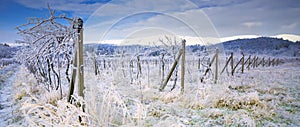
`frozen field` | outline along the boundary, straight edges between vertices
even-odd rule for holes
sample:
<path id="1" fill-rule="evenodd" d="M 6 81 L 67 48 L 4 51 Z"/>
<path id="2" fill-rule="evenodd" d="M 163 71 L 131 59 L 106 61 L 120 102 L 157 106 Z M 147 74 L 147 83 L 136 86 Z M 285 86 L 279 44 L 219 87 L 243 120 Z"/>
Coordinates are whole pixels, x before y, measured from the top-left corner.
<path id="1" fill-rule="evenodd" d="M 204 84 L 199 81 L 200 74 L 196 73 L 198 71 L 193 71 L 193 67 L 187 67 L 187 74 L 185 84 L 185 91 L 183 95 L 180 95 L 180 81 L 178 81 L 175 89 L 170 91 L 173 84 L 172 79 L 163 92 L 158 91 L 160 84 L 160 79 L 157 72 L 154 67 L 150 67 L 150 72 L 144 71 L 141 77 L 134 80 L 131 84 L 127 74 L 123 77 L 123 72 L 121 67 L 115 70 L 103 70 L 99 77 L 95 77 L 90 73 L 86 74 L 88 85 L 86 95 L 88 106 L 90 109 L 89 113 L 96 118 L 98 122 L 105 126 L 121 125 L 136 126 L 231 126 L 300 126 L 300 119 L 299 115 L 300 107 L 300 95 L 299 91 L 300 87 L 300 64 L 298 60 L 293 62 L 287 63 L 274 67 L 262 67 L 246 70 L 244 74 L 236 73 L 235 76 L 229 76 L 225 73 L 220 76 L 218 83 L 214 84 L 209 78 Z M 90 79 L 98 79 L 96 80 L 88 80 Z M 129 72 L 126 69 L 125 73 Z"/>
<path id="2" fill-rule="evenodd" d="M 221 75 L 217 84 L 208 79 L 205 83 L 201 83 L 198 79 L 200 74 L 188 67 L 185 85 L 185 91 L 183 95 L 180 94 L 180 77 L 175 88 L 172 92 L 171 90 L 174 80 L 169 83 L 163 92 L 159 92 L 160 79 L 154 67 L 150 68 L 148 73 L 145 68 L 140 79 L 135 77 L 131 83 L 129 76 L 129 69 L 125 70 L 125 77 L 121 68 L 114 70 L 112 69 L 100 70 L 100 75 L 96 76 L 87 67 L 85 75 L 86 89 L 85 93 L 87 113 L 84 113 L 77 108 L 67 103 L 65 97 L 62 101 L 57 100 L 59 94 L 54 92 L 50 93 L 37 86 L 33 76 L 28 73 L 28 71 L 21 66 L 18 70 L 16 65 L 0 69 L 6 73 L 1 73 L 1 93 L 1 126 L 5 126 L 9 124 L 13 126 L 37 126 L 44 125 L 49 126 L 80 125 L 77 119 L 79 115 L 87 117 L 87 125 L 92 126 L 164 126 L 300 126 L 300 119 L 299 115 L 300 111 L 300 61 L 292 61 L 273 67 L 262 67 L 246 70 L 244 74 L 236 73 L 235 76 L 229 76 L 225 73 Z M 67 90 L 67 86 L 64 90 L 64 96 L 66 96 Z M 14 75 L 14 70 L 18 71 Z"/>

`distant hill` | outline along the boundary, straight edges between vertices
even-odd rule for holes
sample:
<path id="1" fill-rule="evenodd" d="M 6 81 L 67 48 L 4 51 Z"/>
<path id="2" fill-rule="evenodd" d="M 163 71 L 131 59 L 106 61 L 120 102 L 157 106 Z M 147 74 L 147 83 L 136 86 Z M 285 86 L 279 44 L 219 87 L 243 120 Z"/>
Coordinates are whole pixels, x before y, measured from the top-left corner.
<path id="1" fill-rule="evenodd" d="M 243 52 L 246 54 L 257 54 L 262 55 L 281 56 L 296 57 L 300 57 L 300 41 L 294 42 L 288 40 L 284 40 L 280 38 L 262 37 L 257 37 L 259 38 L 245 39 L 238 39 L 224 42 L 221 44 L 225 47 L 224 48 L 227 53 L 232 52 Z M 164 50 L 157 50 L 157 48 L 150 46 L 132 45 L 120 46 L 109 44 L 85 44 L 85 50 L 89 52 L 93 51 L 97 54 L 102 55 L 112 55 L 119 54 L 124 51 L 125 53 L 134 54 L 140 52 L 138 53 L 143 53 L 147 54 L 151 56 L 156 56 L 160 54 L 160 52 L 164 52 Z M 199 45 L 189 45 L 191 46 L 187 46 L 187 50 L 192 52 L 196 52 L 205 50 L 205 46 Z M 147 52 L 149 53 L 144 53 Z"/>
<path id="2" fill-rule="evenodd" d="M 266 37 L 258 37 L 260 38 L 246 39 L 240 39 L 224 42 L 223 43 L 224 49 L 231 52 L 234 51 L 238 51 L 238 50 L 243 52 L 252 54 L 254 53 L 267 55 L 280 56 L 300 56 L 300 42 L 293 42 L 286 40 L 276 38 Z"/>
<path id="3" fill-rule="evenodd" d="M 7 44 L 4 44 L 0 43 L 0 67 L 3 66 L 9 65 L 10 64 L 15 63 L 15 61 L 13 57 L 14 57 L 16 53 L 19 49 L 19 47 L 12 47 Z"/>
<path id="4" fill-rule="evenodd" d="M 12 58 L 16 53 L 18 49 L 18 47 L 12 47 L 7 44 L 4 44 L 0 43 L 0 59 L 5 58 Z"/>

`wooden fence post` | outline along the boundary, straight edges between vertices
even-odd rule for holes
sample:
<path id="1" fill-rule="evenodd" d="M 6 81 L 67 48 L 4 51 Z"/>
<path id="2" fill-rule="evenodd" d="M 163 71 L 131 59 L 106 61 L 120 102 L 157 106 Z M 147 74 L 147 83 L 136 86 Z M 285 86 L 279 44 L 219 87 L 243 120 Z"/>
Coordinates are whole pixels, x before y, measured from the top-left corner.
<path id="1" fill-rule="evenodd" d="M 243 56 L 234 67 L 234 69 L 232 71 L 232 75 L 233 75 L 235 71 L 239 64 L 242 64 L 242 72 L 243 74 L 244 66 L 244 53 Z"/>
<path id="2" fill-rule="evenodd" d="M 185 76 L 184 78 L 185 74 L 185 52 L 186 40 L 182 40 L 182 54 L 181 69 L 181 94 L 185 93 L 184 92 L 184 84 Z"/>
<path id="3" fill-rule="evenodd" d="M 163 52 L 161 60 L 161 82 L 162 84 L 164 80 L 165 66 L 165 62 L 164 58 L 165 54 Z"/>
<path id="4" fill-rule="evenodd" d="M 262 65 L 264 68 L 265 64 L 265 58 L 263 56 L 262 61 Z"/>
<path id="5" fill-rule="evenodd" d="M 78 84 L 79 96 L 80 96 L 84 98 L 84 93 L 83 95 L 84 87 L 84 72 L 83 57 L 83 29 L 80 29 L 80 34 L 78 38 L 78 64 L 77 72 L 78 76 Z M 80 18 L 79 20 L 81 20 Z"/>
<path id="6" fill-rule="evenodd" d="M 68 98 L 68 102 L 71 102 L 71 99 L 74 92 L 74 87 L 76 80 L 76 76 L 77 62 L 77 52 L 76 49 L 73 55 L 73 67 L 71 79 L 70 84 Z M 76 47 L 79 45 L 75 44 L 76 46 L 74 47 Z"/>
<path id="7" fill-rule="evenodd" d="M 106 62 L 104 58 L 103 61 L 103 68 L 106 69 Z"/>
<path id="8" fill-rule="evenodd" d="M 200 70 L 201 59 L 199 57 L 198 62 L 198 70 Z"/>
<path id="9" fill-rule="evenodd" d="M 94 57 L 94 69 L 95 75 L 98 75 L 99 70 L 98 69 L 97 60 L 95 55 Z"/>
<path id="10" fill-rule="evenodd" d="M 69 103 L 71 100 L 71 96 L 73 95 L 74 91 L 74 85 L 76 81 L 76 77 L 77 77 L 78 87 L 78 95 L 83 97 L 84 98 L 83 90 L 84 90 L 84 77 L 83 54 L 83 30 L 82 28 L 83 24 L 83 20 L 79 18 L 78 18 L 75 23 L 77 23 L 72 27 L 78 30 L 76 31 L 79 33 L 78 38 L 76 45 L 76 49 L 77 48 L 75 51 L 73 64 L 72 79 L 71 79 L 69 92 L 68 99 Z M 84 108 L 83 109 L 84 111 Z"/>
<path id="11" fill-rule="evenodd" d="M 259 58 L 257 56 L 255 62 L 255 64 L 256 62 L 255 67 L 258 67 L 259 63 Z"/>
<path id="12" fill-rule="evenodd" d="M 247 67 L 248 69 L 249 70 L 250 70 L 250 66 L 252 62 L 251 59 L 251 55 L 249 55 L 249 56 L 245 63 L 249 62 L 248 63 Z"/>
<path id="13" fill-rule="evenodd" d="M 228 60 L 227 60 L 225 65 L 221 72 L 221 75 L 223 73 L 225 69 L 228 65 L 231 60 L 232 62 L 233 56 L 232 52 L 231 55 Z"/>
<path id="14" fill-rule="evenodd" d="M 233 52 L 231 52 L 231 71 L 232 77 L 234 74 L 234 61 Z"/>
<path id="15" fill-rule="evenodd" d="M 255 68 L 256 60 L 256 56 L 254 56 L 253 59 L 252 67 Z"/>
<path id="16" fill-rule="evenodd" d="M 257 67 L 257 63 L 258 57 L 256 56 L 254 56 L 253 61 L 254 61 L 253 64 L 253 68 L 256 68 Z"/>
<path id="17" fill-rule="evenodd" d="M 218 75 L 218 55 L 219 51 L 217 47 L 215 57 L 216 61 L 215 66 L 216 64 L 215 69 L 215 79 L 214 83 L 216 84 L 217 83 Z"/>
<path id="18" fill-rule="evenodd" d="M 244 73 L 244 63 L 245 65 L 244 60 L 244 53 L 242 53 L 242 62 L 241 60 L 242 64 L 242 73 Z"/>
<path id="19" fill-rule="evenodd" d="M 271 64 L 271 57 L 269 57 L 268 67 L 269 66 L 270 68 Z"/>
<path id="20" fill-rule="evenodd" d="M 207 76 L 206 75 L 211 69 L 211 67 L 214 61 L 216 60 L 216 63 L 218 63 L 218 60 L 215 59 L 218 59 L 218 49 L 215 50 L 217 50 L 215 55 L 213 56 L 212 60 L 208 59 L 209 63 L 208 67 L 205 71 L 203 76 Z M 218 66 L 218 64 L 216 64 L 216 71 L 217 73 Z M 225 66 L 222 71 L 221 74 L 223 72 L 226 66 Z M 215 76 L 215 80 L 217 78 L 217 74 Z M 203 77 L 201 80 L 202 83 L 203 79 Z M 228 63 L 228 62 L 230 59 L 227 61 L 227 65 Z"/>
<path id="21" fill-rule="evenodd" d="M 138 79 L 140 75 L 141 77 L 142 71 L 142 69 L 140 61 L 140 57 L 138 55 L 137 57 L 137 67 L 138 71 L 137 76 Z"/>
<path id="22" fill-rule="evenodd" d="M 182 54 L 182 51 L 180 51 L 173 64 L 169 73 L 168 74 L 167 78 L 166 78 L 161 86 L 160 85 L 159 91 L 162 91 L 165 87 L 167 84 L 169 80 L 172 75 L 173 71 L 174 71 L 176 66 L 177 66 L 179 60 Z"/>

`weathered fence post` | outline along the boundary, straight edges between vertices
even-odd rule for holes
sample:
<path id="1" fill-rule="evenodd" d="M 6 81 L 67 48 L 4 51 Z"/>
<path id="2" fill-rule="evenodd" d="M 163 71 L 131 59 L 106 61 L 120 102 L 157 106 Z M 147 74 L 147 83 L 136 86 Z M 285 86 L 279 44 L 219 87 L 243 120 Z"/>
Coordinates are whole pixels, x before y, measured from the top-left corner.
<path id="1" fill-rule="evenodd" d="M 255 67 L 258 67 L 259 65 L 259 58 L 257 56 L 255 62 Z"/>
<path id="2" fill-rule="evenodd" d="M 269 57 L 268 67 L 269 66 L 270 68 L 271 64 L 271 57 Z"/>
<path id="3" fill-rule="evenodd" d="M 80 68 L 77 68 L 78 78 L 78 84 L 79 96 L 83 97 L 84 99 L 84 93 L 83 95 L 84 87 L 84 73 L 83 56 L 83 28 L 82 30 L 83 23 L 82 19 L 79 18 L 78 21 L 78 28 L 80 35 L 78 37 L 78 48 L 77 46 L 78 54 L 78 67 Z"/>
<path id="4" fill-rule="evenodd" d="M 137 56 L 137 70 L 138 68 L 137 78 L 140 78 L 138 77 L 142 75 L 142 69 L 140 60 L 140 56 Z"/>
<path id="5" fill-rule="evenodd" d="M 224 67 L 221 72 L 221 74 L 222 74 L 227 66 L 228 66 L 229 62 L 232 62 L 233 60 L 233 54 L 231 52 L 231 55 L 226 62 L 225 66 Z"/>
<path id="6" fill-rule="evenodd" d="M 249 55 L 248 59 L 247 58 L 246 63 L 248 61 L 248 65 L 247 66 L 248 70 L 250 70 L 250 66 L 252 63 L 251 59 L 251 55 Z"/>
<path id="7" fill-rule="evenodd" d="M 73 55 L 73 66 L 72 75 L 70 83 L 69 91 L 68 98 L 68 102 L 71 102 L 71 99 L 74 92 L 74 86 L 76 81 L 74 80 L 76 80 L 76 76 L 77 62 L 77 52 L 75 49 L 75 53 Z M 76 46 L 75 47 L 79 46 L 76 44 L 75 44 Z"/>
<path id="8" fill-rule="evenodd" d="M 244 53 L 242 53 L 242 62 L 241 60 L 242 64 L 242 73 L 244 73 L 244 63 L 245 65 L 244 60 Z"/>
<path id="9" fill-rule="evenodd" d="M 164 76 L 165 70 L 164 72 L 165 68 L 165 63 L 164 58 L 165 54 L 163 53 L 162 52 L 161 63 L 161 82 L 162 84 L 164 80 Z"/>
<path id="10" fill-rule="evenodd" d="M 185 93 L 184 92 L 184 81 L 185 77 L 184 79 L 185 73 L 185 52 L 186 40 L 182 40 L 182 54 L 181 69 L 181 94 Z"/>
<path id="11" fill-rule="evenodd" d="M 272 65 L 274 68 L 275 64 L 275 58 L 273 58 L 271 62 L 272 62 Z"/>
<path id="12" fill-rule="evenodd" d="M 257 61 L 258 57 L 256 56 L 254 56 L 253 61 L 253 68 L 255 68 L 257 64 Z"/>
<path id="13" fill-rule="evenodd" d="M 104 58 L 103 61 L 103 68 L 106 69 L 106 62 Z"/>
<path id="14" fill-rule="evenodd" d="M 169 72 L 167 77 L 161 86 L 160 85 L 159 91 L 162 91 L 165 87 L 167 84 L 169 80 L 172 75 L 172 74 L 175 69 L 182 54 L 182 51 L 180 51 L 173 64 L 171 68 L 170 72 Z"/>
<path id="15" fill-rule="evenodd" d="M 98 75 L 99 70 L 98 69 L 97 60 L 95 55 L 94 57 L 94 71 L 95 75 Z"/>
<path id="16" fill-rule="evenodd" d="M 76 44 L 76 48 L 77 48 L 75 51 L 73 65 L 72 79 L 71 79 L 69 92 L 68 99 L 69 103 L 71 100 L 71 98 L 74 92 L 74 85 L 76 81 L 76 77 L 77 77 L 78 87 L 78 95 L 84 97 L 83 91 L 84 89 L 84 77 L 83 54 L 83 28 L 82 30 L 83 24 L 83 20 L 79 18 L 78 19 L 77 18 L 73 27 L 75 29 L 77 29 L 78 34 L 79 32 L 78 39 Z"/>
<path id="17" fill-rule="evenodd" d="M 234 74 L 234 61 L 233 52 L 231 52 L 231 71 L 232 77 Z"/>
<path id="18" fill-rule="evenodd" d="M 133 82 L 133 66 L 134 68 L 133 62 L 134 61 L 130 60 L 129 65 L 130 70 L 129 68 L 130 76 L 130 84 L 134 83 Z"/>
<path id="19" fill-rule="evenodd" d="M 216 84 L 217 83 L 218 75 L 218 55 L 219 51 L 217 47 L 215 56 L 216 62 L 215 66 L 216 64 L 215 69 L 215 79 L 214 83 Z"/>
<path id="20" fill-rule="evenodd" d="M 265 65 L 265 63 L 264 56 L 261 61 L 262 65 L 263 68 Z"/>
<path id="21" fill-rule="evenodd" d="M 198 70 L 200 70 L 201 59 L 199 57 L 198 62 Z"/>
<path id="22" fill-rule="evenodd" d="M 238 62 L 235 66 L 233 70 L 232 71 L 232 76 L 235 71 L 237 67 L 241 62 L 242 66 L 242 72 L 243 74 L 244 66 L 244 54 L 242 52 L 243 56 Z"/>
<path id="23" fill-rule="evenodd" d="M 254 56 L 252 62 L 253 60 L 252 64 L 252 68 L 255 68 L 255 62 L 256 56 Z"/>

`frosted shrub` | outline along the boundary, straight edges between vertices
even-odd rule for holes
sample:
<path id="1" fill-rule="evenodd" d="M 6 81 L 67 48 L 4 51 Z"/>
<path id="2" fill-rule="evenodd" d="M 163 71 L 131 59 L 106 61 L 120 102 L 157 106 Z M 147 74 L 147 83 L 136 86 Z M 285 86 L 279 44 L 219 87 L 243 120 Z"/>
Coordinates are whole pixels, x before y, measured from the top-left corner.
<path id="1" fill-rule="evenodd" d="M 25 65 L 28 69 L 34 75 L 38 82 L 38 84 L 44 85 L 48 91 L 55 90 L 61 90 L 62 85 L 67 82 L 68 84 L 70 81 L 70 72 L 71 68 L 73 51 L 77 36 L 78 36 L 76 30 L 72 28 L 73 24 L 73 19 L 69 18 L 64 14 L 56 15 L 53 10 L 52 11 L 48 5 L 50 15 L 47 19 L 39 18 L 29 18 L 27 23 L 17 27 L 18 32 L 23 38 L 22 42 L 24 45 L 18 52 L 16 58 L 17 61 Z"/>
<path id="2" fill-rule="evenodd" d="M 252 106 L 258 105 L 260 102 L 257 91 L 252 93 L 245 93 L 247 94 L 236 93 L 226 94 L 224 97 L 220 98 L 216 104 L 216 107 L 225 107 L 230 108 L 235 110 L 243 108 L 250 108 Z"/>
<path id="3" fill-rule="evenodd" d="M 39 100 L 38 99 L 33 97 L 28 97 L 25 101 L 20 109 L 26 122 L 25 126 L 76 126 L 89 125 L 89 122 L 86 120 L 91 120 L 91 117 L 90 117 L 85 113 L 81 110 L 81 107 L 77 107 L 65 101 L 61 100 L 57 100 L 57 105 L 53 105 L 49 103 L 44 103 Z M 79 116 L 83 120 L 81 121 L 79 120 Z"/>

